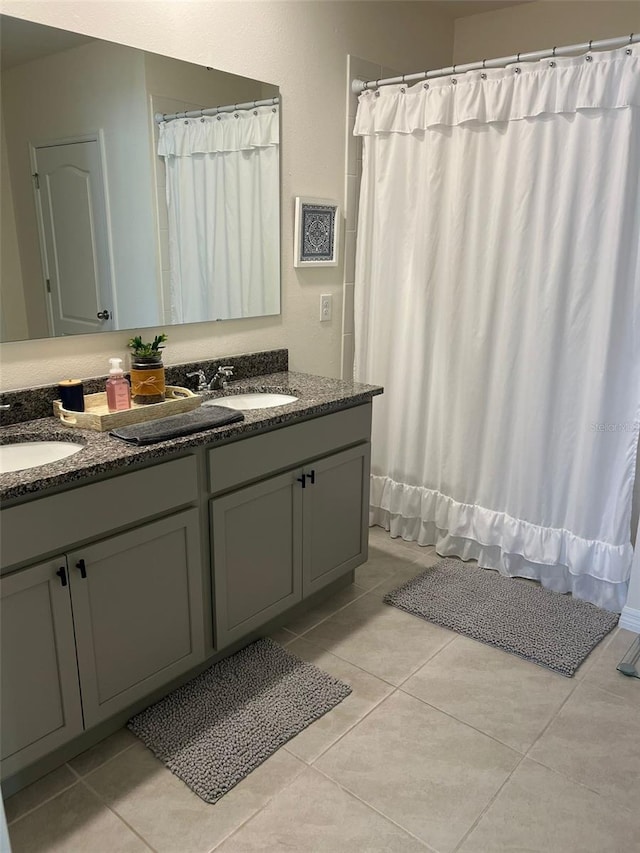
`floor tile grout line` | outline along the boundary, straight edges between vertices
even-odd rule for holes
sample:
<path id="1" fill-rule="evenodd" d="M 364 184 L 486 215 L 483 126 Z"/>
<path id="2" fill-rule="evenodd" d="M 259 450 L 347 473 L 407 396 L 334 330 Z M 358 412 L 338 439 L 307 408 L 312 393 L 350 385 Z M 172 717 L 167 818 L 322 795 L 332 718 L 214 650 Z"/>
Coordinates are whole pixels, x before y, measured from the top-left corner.
<path id="1" fill-rule="evenodd" d="M 401 686 L 397 690 L 410 698 L 415 699 L 435 711 L 442 714 L 455 721 L 490 739 L 499 745 L 512 751 L 523 758 L 528 754 L 510 744 L 505 743 L 495 736 L 478 728 L 472 724 L 437 706 L 432 704 L 426 700 L 409 692 Z"/>
<path id="2" fill-rule="evenodd" d="M 77 776 L 69 784 L 42 800 L 36 805 L 11 820 L 7 820 L 7 826 L 11 826 L 17 823 L 27 816 L 31 815 L 40 808 L 50 802 L 58 796 L 74 787 L 81 780 L 74 771 L 74 776 Z M 18 795 L 20 791 L 15 793 Z"/>
<path id="3" fill-rule="evenodd" d="M 371 713 L 380 707 L 383 703 L 387 701 L 398 692 L 398 688 L 394 686 L 394 689 L 372 708 L 369 709 L 356 725 L 350 728 L 348 732 L 344 732 L 336 739 L 331 748 L 337 746 L 343 738 L 366 720 Z M 316 757 L 309 765 L 317 770 L 315 762 L 316 762 L 325 755 L 328 750 L 326 750 L 321 755 Z"/>
<path id="4" fill-rule="evenodd" d="M 360 665 L 356 664 L 352 661 L 336 653 L 334 649 L 322 645 L 316 640 L 307 640 L 303 635 L 299 639 L 304 639 L 321 649 L 331 654 L 342 661 L 347 663 L 359 669 L 363 672 L 375 678 L 396 689 L 400 686 L 390 681 L 385 677 L 365 669 Z M 427 660 L 418 665 L 417 669 L 413 670 L 407 678 L 408 678 L 415 674 L 418 670 L 422 666 L 434 656 L 431 654 Z"/>
<path id="5" fill-rule="evenodd" d="M 574 694 L 581 682 L 579 681 L 574 683 L 572 688 L 563 702 L 561 703 L 556 712 L 547 723 L 528 749 L 525 754 L 529 758 L 531 751 L 540 740 L 546 733 L 555 720 L 557 719 L 567 703 Z"/>
<path id="6" fill-rule="evenodd" d="M 369 590 L 363 590 L 360 595 L 338 608 L 309 627 L 305 629 L 302 633 L 298 633 L 295 635 L 302 638 L 305 634 L 314 629 L 327 620 L 332 618 L 340 612 L 353 604 L 362 598 L 370 592 Z M 285 629 L 292 633 L 296 633 L 285 625 Z M 357 588 L 361 589 L 363 588 L 359 587 Z"/>
<path id="7" fill-rule="evenodd" d="M 348 787 L 318 767 L 311 768 L 319 773 L 329 781 L 334 784 L 348 795 L 404 832 L 425 847 L 431 853 L 438 853 L 437 849 L 433 847 L 406 827 L 401 824 L 379 809 L 374 806 L 366 800 L 360 797 Z"/>
<path id="8" fill-rule="evenodd" d="M 59 767 L 66 766 L 75 778 L 71 783 L 65 786 L 52 795 L 42 800 L 35 806 L 29 809 L 11 821 L 7 821 L 7 825 L 9 826 L 36 811 L 43 806 L 78 783 L 85 778 L 68 762 L 66 762 Z M 89 774 L 99 769 L 113 760 L 135 745 L 135 743 L 126 747 L 92 769 Z M 18 790 L 17 794 L 21 793 Z"/>
<path id="9" fill-rule="evenodd" d="M 539 759 L 533 758 L 530 756 L 525 756 L 528 760 L 545 769 L 564 780 L 577 785 L 607 801 L 613 800 L 613 798 L 582 782 L 555 768 L 549 766 Z M 616 801 L 616 805 L 630 811 L 630 809 L 626 809 L 623 804 Z"/>
<path id="10" fill-rule="evenodd" d="M 136 746 L 138 744 L 143 742 L 137 737 L 135 741 L 116 753 L 110 756 L 104 761 L 98 764 L 86 773 L 82 774 L 68 763 L 67 765 L 78 777 L 81 780 L 98 770 L 109 764 L 124 753 Z"/>
<path id="11" fill-rule="evenodd" d="M 230 838 L 238 832 L 258 815 L 267 809 L 267 808 L 276 797 L 293 785 L 300 775 L 308 769 L 310 769 L 310 765 L 305 761 L 294 755 L 286 750 L 286 745 L 283 744 L 279 749 L 284 749 L 294 758 L 301 763 L 305 765 L 300 771 L 296 773 L 280 788 L 266 799 L 264 803 L 249 816 L 214 845 L 207 853 L 212 853 Z"/>
<path id="12" fill-rule="evenodd" d="M 576 683 L 576 688 L 581 687 L 595 690 L 606 694 L 611 697 L 618 699 L 625 703 L 629 701 L 633 703 L 636 697 L 632 698 L 618 694 L 607 688 L 595 683 L 585 683 L 584 679 Z M 638 680 L 638 690 L 640 691 L 640 679 Z M 626 676 L 621 675 L 622 679 Z M 636 680 L 634 677 L 634 683 Z M 640 698 L 640 692 L 639 693 Z"/>
<path id="13" fill-rule="evenodd" d="M 414 677 L 422 668 L 430 663 L 442 652 L 458 639 L 462 636 L 456 632 L 451 632 L 452 636 L 439 648 L 428 656 L 428 658 L 423 662 L 396 686 L 401 689 L 405 685 L 407 681 Z M 447 630 L 451 630 L 437 625 L 435 623 L 428 623 Z"/>
<path id="14" fill-rule="evenodd" d="M 469 829 L 465 833 L 452 852 L 457 853 L 482 820 L 484 816 L 489 810 L 500 795 L 505 787 L 526 758 L 526 756 L 519 753 L 520 759 L 502 783 L 474 821 Z"/>
<path id="15" fill-rule="evenodd" d="M 266 809 L 268 803 L 265 803 L 264 805 L 254 811 L 251 815 L 241 822 L 238 826 L 233 828 L 229 833 L 222 838 L 211 848 L 206 853 L 214 853 L 214 851 L 219 849 L 224 843 L 235 835 L 258 815 Z"/>
<path id="16" fill-rule="evenodd" d="M 323 651 L 331 654 L 335 657 L 344 662 L 352 665 L 361 670 L 361 671 L 382 681 L 395 689 L 397 686 L 383 677 L 375 674 L 354 663 L 348 659 L 338 654 L 331 648 L 322 645 L 316 640 L 309 640 L 304 635 L 300 635 L 297 639 L 303 639 L 307 642 L 311 643 Z"/>
<path id="17" fill-rule="evenodd" d="M 371 708 L 368 709 L 363 716 L 354 721 L 346 730 L 339 735 L 329 744 L 322 748 L 319 753 L 309 760 L 300 756 L 291 750 L 287 748 L 287 744 L 283 745 L 287 752 L 300 760 L 305 762 L 309 767 L 314 767 L 313 762 L 318 760 L 330 749 L 337 744 L 342 737 L 350 732 L 364 720 L 368 714 L 376 708 L 396 690 L 392 690 L 376 701 Z M 292 738 L 288 743 L 296 739 Z"/>
<path id="18" fill-rule="evenodd" d="M 296 639 L 301 639 L 310 645 L 314 646 L 320 651 L 331 655 L 338 660 L 351 666 L 363 673 L 395 689 L 398 685 L 388 681 L 379 675 L 368 670 L 362 666 L 351 661 L 337 654 L 332 650 L 320 645 L 318 642 L 310 640 L 303 636 L 300 636 Z"/>
<path id="19" fill-rule="evenodd" d="M 147 848 L 157 853 L 156 848 L 154 848 L 146 838 L 138 831 L 94 788 L 88 783 L 86 777 L 80 778 L 80 783 L 92 794 L 97 798 L 99 802 L 144 843 Z"/>

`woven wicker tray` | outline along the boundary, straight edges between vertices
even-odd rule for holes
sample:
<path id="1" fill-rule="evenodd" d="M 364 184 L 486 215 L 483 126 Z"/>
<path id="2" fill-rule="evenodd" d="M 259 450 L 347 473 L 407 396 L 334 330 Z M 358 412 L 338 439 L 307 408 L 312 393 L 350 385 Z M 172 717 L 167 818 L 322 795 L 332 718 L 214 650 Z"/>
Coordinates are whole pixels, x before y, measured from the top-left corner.
<path id="1" fill-rule="evenodd" d="M 177 386 L 166 386 L 166 400 L 160 403 L 140 405 L 133 403 L 131 409 L 115 412 L 108 411 L 106 392 L 84 395 L 85 412 L 77 412 L 64 409 L 59 399 L 53 402 L 54 415 L 65 425 L 74 428 L 95 430 L 103 432 L 119 427 L 139 423 L 186 412 L 198 408 L 202 402 L 202 397 L 185 388 Z"/>

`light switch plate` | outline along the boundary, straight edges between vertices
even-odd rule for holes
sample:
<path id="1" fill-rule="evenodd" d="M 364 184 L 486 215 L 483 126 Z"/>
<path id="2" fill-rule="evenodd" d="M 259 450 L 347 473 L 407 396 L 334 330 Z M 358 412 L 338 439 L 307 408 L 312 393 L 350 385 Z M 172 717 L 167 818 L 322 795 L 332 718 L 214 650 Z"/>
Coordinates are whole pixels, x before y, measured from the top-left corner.
<path id="1" fill-rule="evenodd" d="M 321 296 L 320 309 L 320 321 L 323 322 L 330 321 L 332 316 L 332 294 L 326 294 Z"/>

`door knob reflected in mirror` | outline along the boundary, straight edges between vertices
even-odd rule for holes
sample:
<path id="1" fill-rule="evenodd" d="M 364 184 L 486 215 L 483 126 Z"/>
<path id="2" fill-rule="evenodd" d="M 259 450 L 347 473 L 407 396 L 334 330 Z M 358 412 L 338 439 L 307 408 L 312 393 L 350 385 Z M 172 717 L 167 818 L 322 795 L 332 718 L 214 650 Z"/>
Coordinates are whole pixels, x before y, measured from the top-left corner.
<path id="1" fill-rule="evenodd" d="M 110 312 L 106 309 L 97 313 L 97 318 L 101 320 L 106 320 L 110 319 Z"/>

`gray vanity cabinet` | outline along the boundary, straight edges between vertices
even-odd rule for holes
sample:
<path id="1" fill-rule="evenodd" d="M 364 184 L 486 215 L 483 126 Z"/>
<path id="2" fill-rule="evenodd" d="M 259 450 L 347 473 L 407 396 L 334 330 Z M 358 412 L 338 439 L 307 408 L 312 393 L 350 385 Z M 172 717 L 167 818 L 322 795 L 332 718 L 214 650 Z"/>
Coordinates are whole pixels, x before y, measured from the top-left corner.
<path id="1" fill-rule="evenodd" d="M 314 462 L 312 466 L 305 466 L 305 483 L 303 507 L 303 597 L 311 595 L 367 560 L 368 509 L 370 454 L 370 444 L 366 443 Z"/>
<path id="2" fill-rule="evenodd" d="M 58 557 L 2 579 L 0 604 L 0 634 L 2 654 L 0 707 L 2 723 L 1 751 L 3 774 L 7 776 L 40 758 L 82 732 L 83 724 L 78 680 L 71 603 L 68 584 L 65 557 Z"/>
<path id="3" fill-rule="evenodd" d="M 215 597 L 216 646 L 223 648 L 286 610 L 301 599 L 302 515 L 302 493 L 294 472 L 288 472 L 213 500 L 210 504 L 211 515 Z"/>
<path id="4" fill-rule="evenodd" d="M 86 728 L 95 725 L 200 663 L 204 657 L 203 611 L 198 512 L 192 509 L 82 548 L 68 555 L 82 702 Z"/>
<path id="5" fill-rule="evenodd" d="M 198 499 L 198 472 L 195 457 L 186 457 L 3 509 L 3 575 L 1 579 L 2 775 L 6 779 L 73 738 L 124 709 L 201 663 L 205 657 L 202 559 L 199 508 L 183 508 Z M 38 563 L 32 558 L 45 551 L 59 555 Z M 116 531 L 126 521 L 128 529 Z"/>
<path id="6" fill-rule="evenodd" d="M 370 404 L 336 413 L 209 451 L 210 490 L 225 492 L 210 501 L 216 649 L 222 649 L 265 624 L 288 608 L 354 569 L 367 560 L 367 538 L 370 443 Z M 241 486 L 243 480 L 254 478 L 262 474 L 262 480 Z"/>

